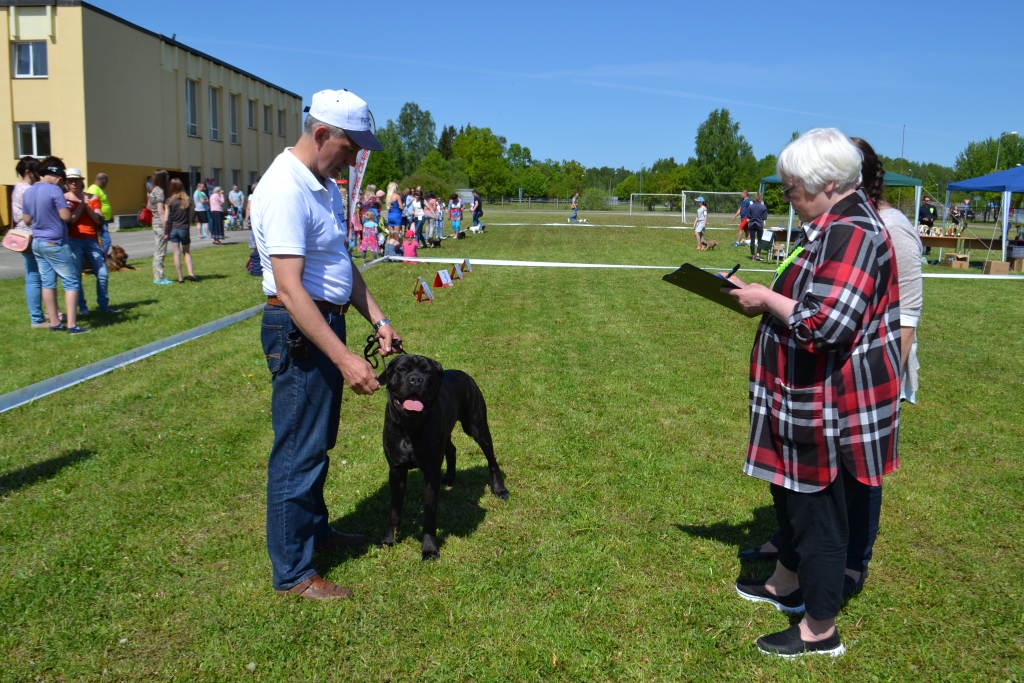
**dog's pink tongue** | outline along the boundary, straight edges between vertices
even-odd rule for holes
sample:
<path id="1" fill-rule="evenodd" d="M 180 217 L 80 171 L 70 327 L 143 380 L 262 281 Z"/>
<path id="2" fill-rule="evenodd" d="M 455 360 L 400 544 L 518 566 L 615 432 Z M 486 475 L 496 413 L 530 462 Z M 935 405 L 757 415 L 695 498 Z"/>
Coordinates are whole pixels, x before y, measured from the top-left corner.
<path id="1" fill-rule="evenodd" d="M 405 399 L 402 404 L 403 409 L 408 410 L 406 411 L 420 412 L 424 409 L 424 405 L 421 401 L 414 399 Z"/>

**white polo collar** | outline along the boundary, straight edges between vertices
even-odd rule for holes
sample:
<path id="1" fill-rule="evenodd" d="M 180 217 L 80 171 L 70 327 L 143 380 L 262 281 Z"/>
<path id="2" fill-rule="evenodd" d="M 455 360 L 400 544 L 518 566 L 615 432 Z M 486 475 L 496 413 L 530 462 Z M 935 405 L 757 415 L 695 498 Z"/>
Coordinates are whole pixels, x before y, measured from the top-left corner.
<path id="1" fill-rule="evenodd" d="M 292 151 L 294 147 L 286 147 L 285 152 L 290 163 L 296 169 L 300 176 L 306 183 L 310 190 L 314 192 L 318 191 L 330 193 L 326 186 L 320 183 L 309 169 L 297 157 Z"/>

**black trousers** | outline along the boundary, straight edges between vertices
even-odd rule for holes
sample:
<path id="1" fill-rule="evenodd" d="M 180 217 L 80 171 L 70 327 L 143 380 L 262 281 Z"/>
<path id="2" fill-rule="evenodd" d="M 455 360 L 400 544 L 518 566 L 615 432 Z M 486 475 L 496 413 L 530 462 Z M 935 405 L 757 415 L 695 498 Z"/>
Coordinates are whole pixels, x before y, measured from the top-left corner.
<path id="1" fill-rule="evenodd" d="M 858 486 L 857 479 L 841 464 L 840 472 L 831 484 L 823 490 L 812 493 L 799 493 L 774 484 L 770 486 L 780 531 L 779 561 L 785 568 L 797 573 L 808 615 L 817 620 L 832 619 L 838 614 L 842 605 L 842 593 L 846 565 L 849 530 L 847 507 Z"/>
<path id="2" fill-rule="evenodd" d="M 751 255 L 760 254 L 761 248 L 761 240 L 763 233 L 763 228 L 759 226 L 757 227 L 753 227 L 748 224 L 747 231 L 750 242 L 750 249 Z"/>

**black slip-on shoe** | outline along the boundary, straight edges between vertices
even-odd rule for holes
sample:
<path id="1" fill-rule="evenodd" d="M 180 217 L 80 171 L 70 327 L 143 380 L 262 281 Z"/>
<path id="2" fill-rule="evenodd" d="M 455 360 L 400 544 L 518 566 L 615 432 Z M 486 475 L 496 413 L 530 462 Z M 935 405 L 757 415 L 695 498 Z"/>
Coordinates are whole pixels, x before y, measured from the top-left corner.
<path id="1" fill-rule="evenodd" d="M 765 602 L 773 605 L 782 612 L 788 614 L 798 614 L 805 611 L 801 588 L 785 596 L 777 596 L 768 592 L 766 588 L 766 579 L 761 580 L 738 580 L 735 587 L 737 592 L 742 598 L 754 602 Z"/>
<path id="2" fill-rule="evenodd" d="M 842 595 L 845 598 L 861 591 L 868 574 L 866 569 L 861 575 L 859 581 L 855 581 L 848 575 L 844 575 L 844 583 Z"/>
<path id="3" fill-rule="evenodd" d="M 738 553 L 737 558 L 743 561 L 777 560 L 778 556 L 778 551 L 764 552 L 761 549 L 764 545 L 742 550 Z"/>
<path id="4" fill-rule="evenodd" d="M 795 624 L 786 630 L 758 638 L 756 643 L 761 652 L 788 659 L 809 655 L 826 655 L 837 658 L 845 653 L 845 648 L 841 641 L 838 629 L 828 638 L 822 641 L 814 642 L 806 642 L 801 639 L 799 624 Z"/>

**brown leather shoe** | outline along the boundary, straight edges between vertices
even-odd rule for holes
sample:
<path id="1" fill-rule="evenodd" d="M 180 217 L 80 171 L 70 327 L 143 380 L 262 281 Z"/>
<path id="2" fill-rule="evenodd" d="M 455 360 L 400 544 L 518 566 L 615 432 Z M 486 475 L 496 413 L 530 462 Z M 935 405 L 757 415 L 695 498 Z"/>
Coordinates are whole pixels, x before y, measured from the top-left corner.
<path id="1" fill-rule="evenodd" d="M 348 547 L 355 547 L 363 545 L 368 541 L 367 535 L 359 534 L 349 534 L 333 531 L 331 535 L 324 541 L 314 546 L 317 552 L 339 548 Z"/>
<path id="2" fill-rule="evenodd" d="M 280 590 L 274 591 L 281 595 L 294 594 L 306 599 L 315 600 L 325 600 L 346 599 L 351 597 L 352 593 L 349 589 L 327 582 L 316 574 L 287 590 Z"/>

